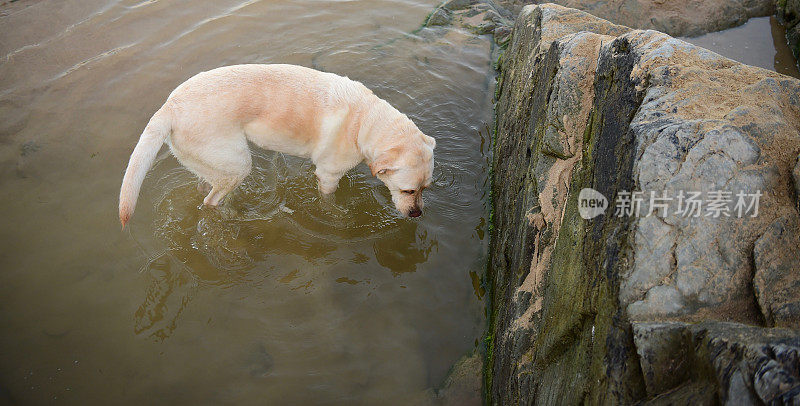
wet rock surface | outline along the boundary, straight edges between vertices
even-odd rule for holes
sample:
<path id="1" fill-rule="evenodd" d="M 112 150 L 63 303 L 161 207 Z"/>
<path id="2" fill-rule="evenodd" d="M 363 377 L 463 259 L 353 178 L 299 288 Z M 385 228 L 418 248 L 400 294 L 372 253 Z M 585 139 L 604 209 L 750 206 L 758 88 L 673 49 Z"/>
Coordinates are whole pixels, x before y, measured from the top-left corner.
<path id="1" fill-rule="evenodd" d="M 776 0 L 776 14 L 779 20 L 787 29 L 786 34 L 787 40 L 796 58 L 800 58 L 800 0 Z"/>
<path id="2" fill-rule="evenodd" d="M 432 12 L 424 25 L 430 27 L 451 25 L 479 35 L 492 34 L 498 44 L 504 45 L 510 36 L 514 17 L 511 11 L 492 0 L 446 0 Z"/>
<path id="3" fill-rule="evenodd" d="M 739 63 L 658 32 L 633 30 L 573 9 L 552 5 L 526 6 L 519 14 L 509 46 L 500 63 L 493 169 L 493 197 L 489 276 L 492 287 L 492 325 L 486 382 L 490 400 L 499 404 L 624 403 L 717 403 L 735 399 L 747 404 L 791 402 L 796 388 L 798 337 L 800 306 L 796 169 L 800 143 L 800 81 Z M 586 220 L 579 215 L 579 191 L 590 187 L 608 198 L 610 205 L 601 216 Z M 640 193 L 638 208 L 616 214 L 620 200 L 632 192 Z M 702 205 L 694 212 L 687 211 L 689 193 L 699 193 Z M 753 2 L 737 5 L 751 9 L 759 5 Z"/>

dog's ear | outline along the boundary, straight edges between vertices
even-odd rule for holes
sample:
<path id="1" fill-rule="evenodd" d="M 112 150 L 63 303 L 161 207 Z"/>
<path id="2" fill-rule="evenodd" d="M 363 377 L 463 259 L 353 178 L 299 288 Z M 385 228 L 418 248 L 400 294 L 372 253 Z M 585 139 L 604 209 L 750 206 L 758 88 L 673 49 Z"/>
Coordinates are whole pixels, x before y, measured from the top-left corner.
<path id="1" fill-rule="evenodd" d="M 395 168 L 391 167 L 386 163 L 378 161 L 373 161 L 369 166 L 371 170 L 373 176 L 377 176 L 379 174 L 384 174 L 391 171 L 395 171 Z"/>
<path id="2" fill-rule="evenodd" d="M 392 148 L 382 153 L 374 160 L 368 164 L 371 170 L 373 176 L 377 176 L 379 174 L 384 174 L 397 169 L 394 167 L 398 151 L 396 148 Z"/>

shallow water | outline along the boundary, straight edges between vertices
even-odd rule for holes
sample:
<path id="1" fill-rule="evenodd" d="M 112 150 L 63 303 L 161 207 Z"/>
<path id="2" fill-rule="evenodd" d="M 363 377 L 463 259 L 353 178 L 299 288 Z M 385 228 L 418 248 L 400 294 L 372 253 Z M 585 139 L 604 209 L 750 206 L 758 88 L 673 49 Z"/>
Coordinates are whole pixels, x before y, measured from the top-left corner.
<path id="1" fill-rule="evenodd" d="M 451 365 L 476 346 L 484 325 L 482 292 L 476 283 L 484 262 L 491 84 L 489 41 L 454 31 L 422 30 L 410 35 L 439 1 L 155 1 L 66 0 L 11 4 L 0 19 L 0 209 L 3 214 L 0 259 L 0 402 L 106 404 L 213 403 L 254 404 L 295 403 L 358 404 L 419 402 L 442 383 Z M 399 217 L 393 210 L 388 192 L 362 165 L 343 179 L 332 203 L 319 200 L 309 161 L 257 150 L 252 175 L 219 209 L 198 208 L 202 200 L 194 178 L 164 150 L 147 178 L 130 228 L 120 232 L 117 216 L 117 194 L 127 159 L 146 122 L 175 86 L 200 71 L 230 63 L 294 63 L 342 74 L 361 81 L 414 120 L 423 131 L 437 139 L 434 186 L 425 191 L 425 215 L 418 220 Z"/>
<path id="2" fill-rule="evenodd" d="M 785 28 L 779 23 L 775 17 L 750 18 L 744 25 L 722 31 L 691 38 L 682 38 L 686 41 L 710 50 L 729 58 L 750 65 L 760 67 L 795 77 L 800 78 L 796 60 L 787 44 Z"/>

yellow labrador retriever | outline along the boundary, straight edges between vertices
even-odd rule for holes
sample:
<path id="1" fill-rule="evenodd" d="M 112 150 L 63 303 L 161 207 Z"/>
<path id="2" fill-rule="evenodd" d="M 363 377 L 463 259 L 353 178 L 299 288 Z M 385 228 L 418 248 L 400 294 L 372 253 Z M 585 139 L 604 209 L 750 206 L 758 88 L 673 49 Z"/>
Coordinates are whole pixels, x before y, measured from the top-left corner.
<path id="1" fill-rule="evenodd" d="M 215 206 L 247 176 L 251 169 L 251 157 L 248 141 L 262 148 L 309 158 L 315 163 L 319 189 L 322 194 L 334 193 L 343 174 L 365 160 L 373 173 L 388 187 L 397 210 L 406 216 L 417 217 L 423 213 L 422 190 L 431 184 L 435 139 L 423 134 L 409 118 L 375 95 L 361 83 L 337 75 L 299 66 L 279 64 L 262 65 L 252 64 L 223 67 L 198 74 L 177 87 L 150 120 L 131 155 L 120 190 L 119 215 L 123 228 L 133 214 L 141 185 L 162 144 L 166 141 L 175 157 L 187 168 L 212 187 L 203 204 Z"/>

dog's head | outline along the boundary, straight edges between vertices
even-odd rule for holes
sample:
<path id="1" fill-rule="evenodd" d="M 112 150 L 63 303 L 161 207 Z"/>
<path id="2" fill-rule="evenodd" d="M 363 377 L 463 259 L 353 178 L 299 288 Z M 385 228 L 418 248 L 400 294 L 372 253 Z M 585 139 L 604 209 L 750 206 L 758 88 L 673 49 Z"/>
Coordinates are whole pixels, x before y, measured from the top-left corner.
<path id="1" fill-rule="evenodd" d="M 389 189 L 396 208 L 402 214 L 411 217 L 418 217 L 422 215 L 423 204 L 422 191 L 432 183 L 433 163 L 433 150 L 436 144 L 434 139 L 417 130 L 408 136 L 402 137 L 403 143 L 394 145 L 383 151 L 369 164 L 372 174 L 382 181 Z"/>

